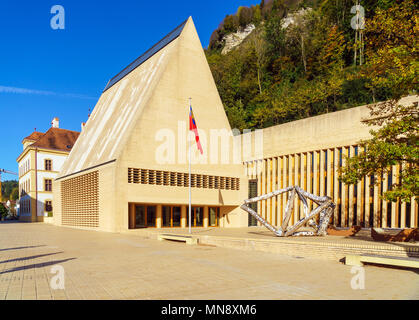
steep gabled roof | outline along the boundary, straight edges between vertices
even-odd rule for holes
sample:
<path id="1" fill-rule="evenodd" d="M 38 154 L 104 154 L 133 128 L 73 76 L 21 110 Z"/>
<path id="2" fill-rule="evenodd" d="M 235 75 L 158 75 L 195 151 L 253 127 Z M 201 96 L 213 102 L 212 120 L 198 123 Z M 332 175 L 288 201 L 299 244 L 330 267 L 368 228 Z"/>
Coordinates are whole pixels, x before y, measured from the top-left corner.
<path id="1" fill-rule="evenodd" d="M 31 147 L 35 147 L 49 149 L 64 151 L 70 152 L 80 134 L 79 132 L 72 131 L 64 129 L 56 128 L 50 128 L 46 133 L 41 136 L 38 140 L 31 145 Z"/>
<path id="2" fill-rule="evenodd" d="M 123 78 L 128 74 L 141 65 L 174 40 L 179 37 L 188 20 L 186 20 L 162 39 L 125 68 L 119 73 L 110 80 L 106 86 L 103 92 L 107 90 Z"/>
<path id="3" fill-rule="evenodd" d="M 171 56 L 177 47 L 179 37 L 190 19 L 176 28 L 164 38 L 113 78 L 109 82 L 97 103 L 70 155 L 63 166 L 59 176 L 64 176 L 114 160 L 118 157 L 136 122 L 141 115 L 162 76 Z"/>

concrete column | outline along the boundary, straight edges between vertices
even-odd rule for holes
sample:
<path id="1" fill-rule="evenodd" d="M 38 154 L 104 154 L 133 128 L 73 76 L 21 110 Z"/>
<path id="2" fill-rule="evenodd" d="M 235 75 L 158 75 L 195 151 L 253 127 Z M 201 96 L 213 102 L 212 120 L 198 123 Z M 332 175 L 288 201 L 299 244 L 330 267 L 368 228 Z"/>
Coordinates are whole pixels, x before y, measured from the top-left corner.
<path id="1" fill-rule="evenodd" d="M 370 176 L 366 176 L 365 179 L 365 221 L 365 226 L 367 227 L 371 227 L 370 222 L 370 188 L 371 180 Z"/>
<path id="2" fill-rule="evenodd" d="M 135 227 L 135 205 L 133 203 L 129 203 L 129 227 L 130 229 L 134 229 Z"/>
<path id="3" fill-rule="evenodd" d="M 272 171 L 271 176 L 272 182 L 271 186 L 271 191 L 277 190 L 277 158 L 272 158 Z M 278 197 L 276 196 L 272 198 L 272 204 L 271 208 L 272 212 L 272 224 L 275 225 L 276 225 L 277 215 L 277 201 Z"/>
<path id="4" fill-rule="evenodd" d="M 406 202 L 402 201 L 401 203 L 401 207 L 400 228 L 406 228 Z"/>
<path id="5" fill-rule="evenodd" d="M 326 189 L 326 195 L 332 198 L 333 198 L 332 191 L 332 176 L 333 178 L 332 169 L 333 169 L 332 164 L 332 154 L 331 149 L 327 149 L 326 152 L 326 180 L 327 184 Z"/>
<path id="6" fill-rule="evenodd" d="M 414 197 L 412 197 L 411 200 L 410 221 L 410 228 L 417 228 L 418 226 L 418 204 Z"/>
<path id="7" fill-rule="evenodd" d="M 349 218 L 348 225 L 350 228 L 353 224 L 354 210 L 354 185 L 352 184 L 350 185 L 349 186 L 349 203 L 348 214 Z M 351 146 L 349 148 L 349 156 L 352 157 L 353 157 L 354 153 L 354 148 L 355 147 Z"/>
<path id="8" fill-rule="evenodd" d="M 404 201 L 401 202 L 401 207 L 400 228 L 406 228 L 406 202 Z M 403 163 L 401 165 L 402 169 L 402 173 L 405 168 L 405 163 Z"/>
<path id="9" fill-rule="evenodd" d="M 373 223 L 374 227 L 379 227 L 380 214 L 380 210 L 379 191 L 379 187 L 380 186 L 376 185 L 374 187 L 374 191 L 373 202 L 374 200 L 373 209 L 373 215 L 374 215 L 373 219 Z M 376 181 L 375 179 L 378 179 L 378 177 L 374 175 L 374 181 Z"/>
<path id="10" fill-rule="evenodd" d="M 281 160 L 281 164 L 282 182 L 282 187 L 284 188 L 288 187 L 287 184 L 287 176 L 286 161 L 286 157 L 284 156 L 282 156 Z M 284 218 L 284 212 L 286 205 L 287 198 L 287 194 L 283 192 L 282 197 L 282 206 L 280 214 L 280 221 L 281 225 Z"/>
<path id="11" fill-rule="evenodd" d="M 278 157 L 277 156 L 275 164 L 276 168 L 275 178 L 276 184 L 276 190 L 282 189 L 281 188 L 281 159 Z M 276 205 L 275 224 L 276 226 L 279 225 L 281 220 L 278 219 L 280 219 L 281 211 L 281 204 L 282 196 L 277 196 L 276 199 Z"/>
<path id="12" fill-rule="evenodd" d="M 334 216 L 334 225 L 336 226 L 338 221 L 339 209 L 338 205 L 340 200 L 339 197 L 339 184 L 338 177 L 339 157 L 339 150 L 338 148 L 334 148 L 333 153 L 333 199 L 338 208 L 335 209 Z"/>
<path id="13" fill-rule="evenodd" d="M 391 228 L 397 228 L 398 226 L 398 202 L 392 202 L 391 205 Z M 398 165 L 394 165 L 396 166 L 392 166 L 392 184 L 393 184 L 397 183 L 399 167 Z"/>
<path id="14" fill-rule="evenodd" d="M 298 173 L 299 175 L 299 162 L 300 162 L 298 153 L 293 155 L 294 175 L 294 185 L 298 186 L 299 184 Z M 299 206 L 298 204 L 299 200 L 298 196 L 296 196 L 294 202 L 294 223 L 296 223 L 299 219 Z"/>
<path id="15" fill-rule="evenodd" d="M 272 159 L 267 159 L 266 162 L 266 184 L 267 190 L 266 188 L 265 193 L 270 193 L 272 189 Z M 270 198 L 266 200 L 267 207 L 266 218 L 266 219 L 271 225 L 272 223 L 272 198 Z"/>
<path id="16" fill-rule="evenodd" d="M 162 205 L 160 204 L 158 204 L 156 210 L 156 228 L 162 228 L 162 222 L 163 224 L 162 217 Z"/>
<path id="17" fill-rule="evenodd" d="M 346 184 L 342 183 L 342 187 L 341 204 L 342 202 L 341 209 L 341 226 L 343 227 L 347 227 L 348 225 L 348 214 L 347 199 L 347 195 L 348 187 Z M 346 163 L 345 158 L 348 154 L 348 148 L 344 147 L 342 147 L 342 167 L 344 167 Z"/>
<path id="18" fill-rule="evenodd" d="M 318 176 L 318 158 L 319 156 L 318 151 L 314 151 L 313 154 L 313 193 L 315 195 L 319 195 Z"/>
<path id="19" fill-rule="evenodd" d="M 388 213 L 387 211 L 388 203 L 387 201 L 383 199 L 382 202 L 382 214 L 381 227 L 383 228 L 387 228 L 387 219 Z M 388 187 L 388 173 L 387 176 L 383 177 L 383 191 L 382 189 L 383 194 L 383 196 L 386 191 L 387 193 Z"/>
<path id="20" fill-rule="evenodd" d="M 364 179 L 361 179 L 357 184 L 357 190 L 356 203 L 357 207 L 356 220 L 356 224 L 360 226 L 363 221 L 363 216 L 364 208 L 362 204 L 363 202 L 363 196 L 362 198 L 363 192 L 363 185 Z"/>
<path id="21" fill-rule="evenodd" d="M 289 186 L 290 186 L 294 185 L 293 174 L 293 169 L 294 157 L 291 155 L 289 155 L 288 158 L 288 176 Z M 294 215 L 291 215 L 291 217 L 289 223 L 291 225 L 295 224 L 294 223 Z M 293 207 L 295 208 L 295 206 Z M 294 210 L 295 213 L 295 209 Z"/>
<path id="22" fill-rule="evenodd" d="M 319 171 L 319 175 L 320 179 L 319 184 L 319 194 L 320 196 L 324 196 L 325 194 L 325 152 L 322 150 L 320 150 L 319 153 L 319 167 L 320 165 Z"/>
<path id="23" fill-rule="evenodd" d="M 309 152 L 307 152 L 307 187 L 306 191 L 310 193 L 312 193 L 312 180 L 311 182 L 312 176 L 312 154 Z M 309 210 L 310 212 L 312 209 L 312 201 L 307 199 Z"/>
<path id="24" fill-rule="evenodd" d="M 258 160 L 257 163 L 258 186 L 258 196 L 264 195 L 263 194 L 264 186 L 265 180 L 264 182 L 263 172 L 264 168 L 263 163 L 265 161 L 261 160 Z M 258 201 L 258 212 L 263 218 L 264 206 L 264 201 Z M 258 226 L 261 226 L 260 222 L 258 222 Z"/>
<path id="25" fill-rule="evenodd" d="M 252 179 L 256 179 L 258 178 L 257 171 L 257 160 L 253 161 L 252 162 Z"/>
<path id="26" fill-rule="evenodd" d="M 300 156 L 300 187 L 305 190 L 305 177 L 306 177 L 305 173 L 306 159 L 306 155 L 305 153 L 301 153 Z M 300 218 L 302 218 L 304 214 L 304 206 L 302 201 L 300 201 Z"/>
<path id="27" fill-rule="evenodd" d="M 261 194 L 266 194 L 267 192 L 267 160 L 262 160 L 262 182 L 263 180 Z M 259 202 L 263 203 L 262 204 L 262 208 L 261 212 L 262 218 L 263 216 L 266 221 L 267 217 L 267 202 L 268 201 L 264 200 Z"/>
<path id="28" fill-rule="evenodd" d="M 181 208 L 181 226 L 182 228 L 186 228 L 187 226 L 187 216 L 188 206 L 184 205 L 182 205 Z"/>
<path id="29" fill-rule="evenodd" d="M 210 207 L 206 206 L 204 208 L 204 215 L 203 226 L 204 228 L 208 228 L 209 226 L 209 208 Z"/>

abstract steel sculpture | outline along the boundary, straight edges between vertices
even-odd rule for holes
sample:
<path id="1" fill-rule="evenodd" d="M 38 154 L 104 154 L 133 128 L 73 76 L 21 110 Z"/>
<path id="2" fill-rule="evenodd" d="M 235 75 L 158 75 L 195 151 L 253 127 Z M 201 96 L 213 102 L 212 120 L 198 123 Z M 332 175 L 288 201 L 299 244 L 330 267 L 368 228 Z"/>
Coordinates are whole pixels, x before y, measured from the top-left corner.
<path id="1" fill-rule="evenodd" d="M 323 197 L 317 196 L 309 193 L 297 186 L 291 186 L 284 189 L 277 190 L 270 193 L 249 199 L 245 201 L 241 208 L 253 216 L 264 226 L 271 231 L 277 236 L 281 237 L 294 236 L 323 236 L 327 234 L 327 229 L 331 217 L 334 211 L 335 206 L 330 197 L 325 196 Z M 251 208 L 247 205 L 249 204 L 268 199 L 290 191 L 285 209 L 285 215 L 283 220 L 281 226 L 277 229 L 269 223 Z M 304 206 L 304 218 L 301 219 L 293 225 L 289 227 L 288 226 L 292 213 L 294 205 L 294 201 L 296 194 L 302 202 Z M 311 200 L 319 206 L 309 213 L 307 199 Z M 304 226 L 308 226 L 311 230 L 303 231 L 297 231 Z M 318 214 L 319 216 L 319 224 L 316 224 L 315 219 Z"/>

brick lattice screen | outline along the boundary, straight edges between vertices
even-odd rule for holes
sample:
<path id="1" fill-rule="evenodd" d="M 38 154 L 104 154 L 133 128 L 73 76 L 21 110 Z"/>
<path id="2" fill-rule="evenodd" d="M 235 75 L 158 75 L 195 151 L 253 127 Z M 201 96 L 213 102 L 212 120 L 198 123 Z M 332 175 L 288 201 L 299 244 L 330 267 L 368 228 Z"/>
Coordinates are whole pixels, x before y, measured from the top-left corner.
<path id="1" fill-rule="evenodd" d="M 98 171 L 96 171 L 66 180 L 61 182 L 62 212 L 62 225 L 81 227 L 99 227 L 99 176 Z"/>

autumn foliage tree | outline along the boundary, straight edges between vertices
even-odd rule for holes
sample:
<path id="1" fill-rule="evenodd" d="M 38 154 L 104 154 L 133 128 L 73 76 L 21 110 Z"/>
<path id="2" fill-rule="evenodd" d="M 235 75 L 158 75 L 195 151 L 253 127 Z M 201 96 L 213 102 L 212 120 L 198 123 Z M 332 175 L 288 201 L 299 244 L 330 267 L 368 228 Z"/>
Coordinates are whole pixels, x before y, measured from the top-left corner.
<path id="1" fill-rule="evenodd" d="M 390 97 L 388 101 L 376 103 L 370 107 L 371 117 L 363 122 L 375 128 L 370 131 L 372 139 L 360 141 L 360 150 L 365 150 L 354 157 L 348 158 L 345 166 L 341 171 L 341 178 L 344 183 L 349 184 L 355 183 L 364 177 L 374 175 L 376 184 L 380 184 L 385 173 L 390 173 L 392 166 L 398 164 L 402 166 L 400 172 L 396 172 L 398 177 L 397 181 L 392 181 L 392 188 L 384 194 L 384 199 L 392 201 L 402 200 L 408 202 L 414 197 L 418 201 L 419 186 L 419 110 L 417 102 L 403 105 L 399 103 L 400 98 L 409 94 L 415 94 L 417 89 L 417 77 L 419 69 L 418 45 L 419 31 L 418 27 L 417 6 L 412 0 L 397 2 L 386 10 L 378 9 L 374 17 L 366 20 L 367 50 L 368 62 L 361 71 L 361 76 L 370 80 L 368 85 L 374 93 L 379 88 L 390 93 Z"/>

